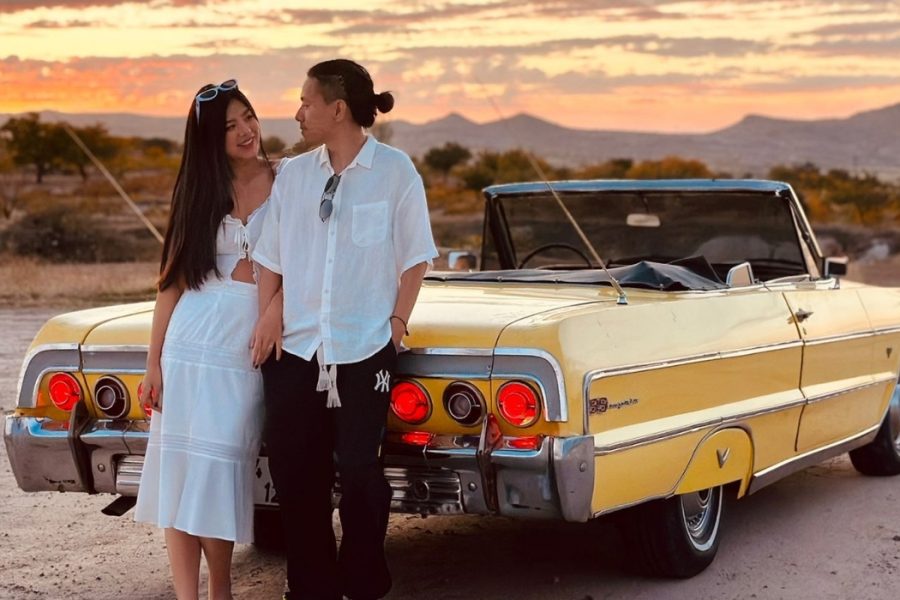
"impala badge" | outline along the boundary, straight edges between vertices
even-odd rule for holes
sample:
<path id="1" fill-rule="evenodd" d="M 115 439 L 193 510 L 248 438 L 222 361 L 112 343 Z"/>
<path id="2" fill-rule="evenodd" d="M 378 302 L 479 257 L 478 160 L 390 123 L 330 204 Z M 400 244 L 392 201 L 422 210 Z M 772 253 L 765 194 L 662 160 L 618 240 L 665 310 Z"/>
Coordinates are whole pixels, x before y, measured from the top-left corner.
<path id="1" fill-rule="evenodd" d="M 716 451 L 718 463 L 720 468 L 723 468 L 730 455 L 730 447 L 723 450 L 719 449 Z"/>

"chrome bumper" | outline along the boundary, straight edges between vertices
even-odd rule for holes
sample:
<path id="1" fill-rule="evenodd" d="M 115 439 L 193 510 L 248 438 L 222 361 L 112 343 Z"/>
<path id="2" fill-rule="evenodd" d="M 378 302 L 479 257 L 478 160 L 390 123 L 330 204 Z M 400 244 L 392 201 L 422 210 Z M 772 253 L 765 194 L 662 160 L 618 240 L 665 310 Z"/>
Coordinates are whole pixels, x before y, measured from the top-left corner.
<path id="1" fill-rule="evenodd" d="M 128 460 L 138 454 L 142 465 L 149 429 L 149 421 L 115 421 L 91 419 L 84 411 L 83 405 L 78 404 L 68 423 L 39 418 L 8 415 L 5 422 L 4 438 L 10 463 L 19 488 L 29 492 L 42 491 L 136 494 L 140 471 L 134 472 L 134 460 Z"/>
<path id="2" fill-rule="evenodd" d="M 393 491 L 392 511 L 426 515 L 451 514 L 495 514 L 516 517 L 585 521 L 590 518 L 594 481 L 593 438 L 589 436 L 559 438 L 545 436 L 534 449 L 524 450 L 503 447 L 503 438 L 489 435 L 488 418 L 481 436 L 434 436 L 425 446 L 386 441 L 383 448 L 385 474 Z M 94 493 L 101 492 L 136 495 L 148 436 L 149 421 L 100 421 L 88 419 L 76 409 L 69 423 L 11 415 L 6 418 L 5 438 L 10 462 L 19 487 L 26 491 L 70 491 Z"/>

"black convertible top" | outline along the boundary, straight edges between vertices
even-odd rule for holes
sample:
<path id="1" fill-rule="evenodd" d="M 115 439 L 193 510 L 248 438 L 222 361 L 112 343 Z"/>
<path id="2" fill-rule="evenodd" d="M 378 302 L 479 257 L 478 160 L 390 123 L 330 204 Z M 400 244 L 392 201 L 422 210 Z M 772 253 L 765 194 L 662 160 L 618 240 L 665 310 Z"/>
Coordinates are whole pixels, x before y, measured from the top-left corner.
<path id="1" fill-rule="evenodd" d="M 671 263 L 663 263 L 644 261 L 631 265 L 607 269 L 622 287 L 649 289 L 663 291 L 714 290 L 727 288 L 704 257 L 692 257 Z M 577 284 L 610 285 L 609 277 L 602 269 L 559 270 L 537 269 L 524 269 L 520 270 L 502 270 L 467 272 L 432 272 L 425 279 L 444 281 L 508 282 L 524 283 Z"/>

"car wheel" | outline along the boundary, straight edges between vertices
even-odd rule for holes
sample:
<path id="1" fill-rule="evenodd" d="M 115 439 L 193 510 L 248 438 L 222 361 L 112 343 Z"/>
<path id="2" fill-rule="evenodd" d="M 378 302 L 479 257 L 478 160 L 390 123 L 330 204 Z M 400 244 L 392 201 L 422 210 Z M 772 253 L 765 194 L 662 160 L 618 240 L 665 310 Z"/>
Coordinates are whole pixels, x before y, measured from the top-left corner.
<path id="1" fill-rule="evenodd" d="M 282 532 L 282 524 L 278 508 L 261 508 L 257 507 L 254 513 L 254 539 L 253 544 L 262 550 L 280 551 L 284 549 L 284 542 Z"/>
<path id="2" fill-rule="evenodd" d="M 687 578 L 698 574 L 711 564 L 718 549 L 724 508 L 724 488 L 720 486 L 651 502 L 637 507 L 636 512 L 639 549 L 646 568 L 651 574 L 668 577 Z"/>
<path id="3" fill-rule="evenodd" d="M 850 452 L 850 459 L 856 470 L 863 474 L 873 476 L 890 476 L 900 474 L 900 386 L 896 386 L 886 416 L 874 440 L 868 444 Z"/>

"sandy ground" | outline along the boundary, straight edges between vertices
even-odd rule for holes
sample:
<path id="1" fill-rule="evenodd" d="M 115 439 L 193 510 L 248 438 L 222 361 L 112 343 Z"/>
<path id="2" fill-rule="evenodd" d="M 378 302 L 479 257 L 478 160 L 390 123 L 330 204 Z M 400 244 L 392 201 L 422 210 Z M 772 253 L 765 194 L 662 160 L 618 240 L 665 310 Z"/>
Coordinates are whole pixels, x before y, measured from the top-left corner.
<path id="1" fill-rule="evenodd" d="M 896 599 L 900 593 L 900 478 L 862 478 L 843 456 L 794 475 L 750 497 L 727 504 L 725 533 L 716 562 L 705 572 L 688 581 L 656 580 L 637 575 L 630 558 L 622 550 L 622 534 L 608 521 L 580 525 L 471 517 L 420 518 L 400 515 L 392 517 L 387 547 L 396 580 L 390 599 L 580 600 L 623 599 Z M 172 599 L 163 538 L 158 530 L 131 522 L 130 515 L 116 519 L 98 512 L 113 496 L 47 493 L 26 494 L 18 490 L 7 461 L 5 447 L 0 447 L 0 599 Z M 16 380 L 24 350 L 41 323 L 58 309 L 0 309 L 0 407 L 7 413 L 14 404 Z M 236 599 L 279 599 L 284 575 L 283 556 L 240 545 L 233 560 Z"/>

